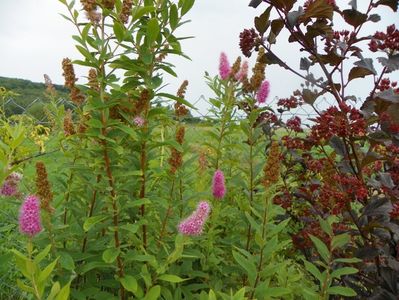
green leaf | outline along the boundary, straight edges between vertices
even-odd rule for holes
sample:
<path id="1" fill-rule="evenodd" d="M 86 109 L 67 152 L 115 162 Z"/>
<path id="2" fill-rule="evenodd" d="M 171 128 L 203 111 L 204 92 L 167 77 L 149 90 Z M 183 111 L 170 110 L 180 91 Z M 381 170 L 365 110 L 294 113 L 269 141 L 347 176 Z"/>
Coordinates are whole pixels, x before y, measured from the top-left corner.
<path id="1" fill-rule="evenodd" d="M 139 7 L 134 11 L 133 16 L 133 21 L 139 19 L 145 15 L 156 11 L 156 8 L 153 6 L 146 6 L 142 7 Z"/>
<path id="2" fill-rule="evenodd" d="M 164 274 L 160 276 L 159 275 L 158 279 L 161 280 L 173 283 L 177 283 L 182 282 L 189 279 L 184 279 L 176 275 L 170 274 Z"/>
<path id="3" fill-rule="evenodd" d="M 291 293 L 291 289 L 283 287 L 270 287 L 265 290 L 265 295 L 267 295 L 270 297 L 279 297 L 290 294 Z"/>
<path id="4" fill-rule="evenodd" d="M 331 249 L 334 250 L 338 248 L 340 248 L 349 243 L 350 239 L 350 236 L 347 234 L 342 234 L 335 236 L 332 238 L 331 245 Z"/>
<path id="5" fill-rule="evenodd" d="M 127 290 L 131 292 L 136 293 L 138 288 L 137 280 L 132 276 L 128 275 L 127 275 L 122 278 L 120 278 L 120 281 L 123 287 Z"/>
<path id="6" fill-rule="evenodd" d="M 174 30 L 178 25 L 178 10 L 176 5 L 174 4 L 172 4 L 170 8 L 170 17 L 169 17 L 171 29 Z"/>
<path id="7" fill-rule="evenodd" d="M 151 288 L 147 293 L 144 298 L 144 300 L 157 300 L 160 295 L 161 287 L 158 285 L 152 287 Z"/>
<path id="8" fill-rule="evenodd" d="M 318 238 L 312 235 L 309 235 L 309 236 L 313 243 L 315 245 L 318 252 L 322 259 L 327 263 L 329 263 L 330 259 L 330 253 L 326 245 Z"/>
<path id="9" fill-rule="evenodd" d="M 181 9 L 181 16 L 185 15 L 189 10 L 193 7 L 195 0 L 182 0 L 184 1 Z"/>
<path id="10" fill-rule="evenodd" d="M 59 282 L 58 281 L 53 284 L 51 289 L 50 292 L 49 297 L 48 295 L 47 300 L 53 300 L 55 297 L 60 291 L 61 287 Z"/>
<path id="11" fill-rule="evenodd" d="M 34 294 L 35 292 L 33 288 L 28 286 L 25 284 L 19 279 L 17 279 L 17 285 L 19 289 L 20 287 L 20 289 L 29 293 L 30 293 Z"/>
<path id="12" fill-rule="evenodd" d="M 195 107 L 191 104 L 182 98 L 175 96 L 171 94 L 165 93 L 159 93 L 154 96 L 163 97 L 165 97 L 176 101 L 189 107 L 193 109 L 195 109 Z"/>
<path id="13" fill-rule="evenodd" d="M 234 294 L 233 299 L 231 300 L 241 300 L 246 299 L 245 296 L 246 288 L 244 287 L 242 288 Z"/>
<path id="14" fill-rule="evenodd" d="M 304 262 L 305 268 L 308 272 L 309 272 L 317 279 L 318 279 L 320 283 L 322 280 L 322 275 L 318 268 L 313 264 L 305 260 Z"/>
<path id="15" fill-rule="evenodd" d="M 88 231 L 96 224 L 108 218 L 106 217 L 108 216 L 104 216 L 98 215 L 100 216 L 95 216 L 87 218 L 84 223 L 83 226 L 84 231 Z"/>
<path id="16" fill-rule="evenodd" d="M 208 296 L 208 300 L 217 300 L 217 298 L 215 292 L 211 289 L 210 288 Z"/>
<path id="17" fill-rule="evenodd" d="M 355 291 L 353 289 L 346 287 L 337 286 L 333 286 L 333 287 L 328 288 L 327 292 L 331 295 L 339 295 L 349 297 L 353 297 L 357 295 Z"/>
<path id="18" fill-rule="evenodd" d="M 51 244 L 50 244 L 38 254 L 36 256 L 33 261 L 34 261 L 35 264 L 38 264 L 47 256 L 51 249 Z"/>
<path id="19" fill-rule="evenodd" d="M 104 262 L 109 263 L 113 263 L 120 253 L 120 249 L 110 248 L 108 249 L 107 249 L 103 252 L 102 257 L 104 261 Z"/>
<path id="20" fill-rule="evenodd" d="M 116 21 L 115 21 L 113 26 L 113 30 L 115 34 L 115 36 L 118 41 L 118 42 L 122 42 L 124 38 L 125 33 L 125 29 L 123 25 L 120 23 Z"/>
<path id="21" fill-rule="evenodd" d="M 149 45 L 151 45 L 157 39 L 158 35 L 160 32 L 160 27 L 156 18 L 152 18 L 148 21 L 147 26 L 147 34 L 146 34 L 148 41 Z"/>
<path id="22" fill-rule="evenodd" d="M 236 261 L 240 266 L 246 270 L 250 284 L 252 285 L 254 284 L 257 272 L 256 266 L 255 263 L 247 258 L 243 257 L 245 256 L 236 251 L 233 251 L 233 256 Z"/>
<path id="23" fill-rule="evenodd" d="M 332 278 L 339 278 L 344 275 L 356 274 L 358 271 L 358 269 L 351 267 L 343 267 L 338 269 L 337 269 L 332 272 L 331 275 Z"/>
<path id="24" fill-rule="evenodd" d="M 70 291 L 70 287 L 71 281 L 63 287 L 60 292 L 55 299 L 56 300 L 68 300 L 69 298 Z"/>
<path id="25" fill-rule="evenodd" d="M 41 283 L 45 282 L 51 274 L 51 273 L 56 265 L 58 260 L 58 258 L 51 263 L 47 266 L 46 266 L 44 270 L 40 272 L 40 274 L 38 278 L 38 282 Z"/>
<path id="26" fill-rule="evenodd" d="M 330 236 L 334 235 L 333 234 L 333 231 L 331 226 L 329 222 L 320 218 L 319 217 L 319 222 L 322 229 L 322 230 Z"/>
<path id="27" fill-rule="evenodd" d="M 74 261 L 70 254 L 69 254 L 65 252 L 59 252 L 60 258 L 59 260 L 61 267 L 67 270 L 69 270 L 71 271 L 75 269 L 75 266 Z"/>
<path id="28" fill-rule="evenodd" d="M 339 258 L 334 260 L 334 262 L 341 263 L 357 263 L 362 262 L 362 260 L 358 258 L 354 257 L 355 258 Z"/>

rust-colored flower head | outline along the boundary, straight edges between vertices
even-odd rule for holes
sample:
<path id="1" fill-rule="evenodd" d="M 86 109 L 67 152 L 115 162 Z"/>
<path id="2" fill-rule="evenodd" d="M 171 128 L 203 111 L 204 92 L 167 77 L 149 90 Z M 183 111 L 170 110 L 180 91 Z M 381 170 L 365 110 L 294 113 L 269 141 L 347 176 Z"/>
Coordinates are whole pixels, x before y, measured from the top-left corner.
<path id="1" fill-rule="evenodd" d="M 98 24 L 100 22 L 101 18 L 101 14 L 97 11 L 97 7 L 96 0 L 81 0 L 81 3 L 83 7 L 83 9 L 86 13 L 86 17 L 94 24 Z"/>
<path id="2" fill-rule="evenodd" d="M 69 108 L 65 113 L 63 125 L 64 129 L 64 132 L 65 136 L 69 136 L 74 134 L 76 133 L 75 130 L 72 118 L 72 112 Z"/>
<path id="3" fill-rule="evenodd" d="M 239 55 L 236 60 L 232 66 L 230 73 L 230 76 L 233 78 L 235 78 L 236 74 L 240 71 L 241 63 L 241 58 Z"/>
<path id="4" fill-rule="evenodd" d="M 185 132 L 185 128 L 184 126 L 180 126 L 176 131 L 176 141 L 181 145 L 183 144 L 184 140 Z"/>
<path id="5" fill-rule="evenodd" d="M 200 174 L 203 174 L 206 170 L 208 168 L 207 151 L 205 149 L 201 149 L 199 155 L 198 162 L 199 164 Z"/>
<path id="6" fill-rule="evenodd" d="M 189 83 L 188 80 L 184 80 L 178 90 L 176 95 L 181 98 L 184 98 L 185 96 L 185 92 L 186 94 L 187 87 Z"/>
<path id="7" fill-rule="evenodd" d="M 36 180 L 37 196 L 39 196 L 41 205 L 41 208 L 51 214 L 54 212 L 54 208 L 50 205 L 53 199 L 53 195 L 51 191 L 51 187 L 49 182 L 48 180 L 48 176 L 45 165 L 43 162 L 40 161 L 36 163 Z"/>
<path id="8" fill-rule="evenodd" d="M 277 141 L 272 141 L 272 142 L 267 160 L 263 170 L 264 172 L 264 177 L 262 181 L 262 183 L 266 189 L 267 188 L 269 187 L 273 184 L 277 183 L 279 179 L 280 175 L 280 147 Z"/>
<path id="9" fill-rule="evenodd" d="M 65 81 L 65 87 L 71 89 L 75 86 L 75 82 L 77 81 L 72 63 L 70 59 L 68 58 L 64 58 L 62 62 L 63 74 Z"/>
<path id="10" fill-rule="evenodd" d="M 55 97 L 56 95 L 56 91 L 49 76 L 46 74 L 44 74 L 45 85 L 46 87 L 46 91 L 50 96 Z"/>
<path id="11" fill-rule="evenodd" d="M 176 174 L 174 173 L 181 167 L 183 160 L 183 154 L 175 148 L 173 147 L 171 151 L 171 156 L 168 161 L 170 166 L 170 170 L 172 174 Z M 176 141 L 181 145 L 182 145 L 184 141 L 185 131 L 185 127 L 183 126 L 179 126 L 176 130 Z"/>
<path id="12" fill-rule="evenodd" d="M 96 0 L 80 0 L 81 4 L 82 4 L 83 8 L 86 12 L 89 12 L 97 9 L 97 7 Z"/>
<path id="13" fill-rule="evenodd" d="M 178 102 L 177 101 L 174 105 L 175 111 L 175 115 L 178 117 L 183 117 L 187 115 L 188 113 L 188 109 L 182 104 Z M 178 96 L 176 97 L 182 98 L 184 99 L 186 91 L 188 85 L 188 81 L 186 80 L 185 79 L 179 88 L 176 95 Z"/>
<path id="14" fill-rule="evenodd" d="M 139 115 L 143 113 L 144 112 L 148 111 L 149 108 L 150 94 L 149 90 L 145 89 L 143 90 L 142 90 L 138 99 L 134 104 L 133 113 L 135 115 Z"/>
<path id="15" fill-rule="evenodd" d="M 77 105 L 78 105 L 82 104 L 85 98 L 84 97 L 81 93 L 79 89 L 75 86 L 75 82 L 77 81 L 72 63 L 70 59 L 68 58 L 64 58 L 62 62 L 63 74 L 63 75 L 65 79 L 65 87 L 69 88 L 70 90 L 70 96 L 72 101 Z"/>
<path id="16" fill-rule="evenodd" d="M 89 119 L 90 121 L 90 116 L 88 114 L 84 114 L 80 119 L 79 121 L 78 128 L 78 133 L 83 134 L 86 132 L 88 126 L 87 125 L 86 123 Z"/>
<path id="17" fill-rule="evenodd" d="M 127 23 L 130 15 L 131 15 L 132 6 L 133 4 L 133 0 L 123 0 L 123 3 L 121 12 L 119 16 L 121 20 L 123 23 Z"/>
<path id="18" fill-rule="evenodd" d="M 183 161 L 182 158 L 182 153 L 176 149 L 174 148 L 172 148 L 171 152 L 171 156 L 168 161 L 168 162 L 170 166 L 170 172 L 173 174 L 175 174 L 177 170 L 181 167 Z"/>
<path id="19" fill-rule="evenodd" d="M 115 0 L 102 0 L 102 3 L 103 7 L 104 7 L 109 10 L 113 10 L 115 5 Z"/>
<path id="20" fill-rule="evenodd" d="M 167 43 L 164 48 L 161 52 L 156 58 L 157 63 L 158 62 L 162 62 L 165 59 L 168 54 L 169 45 Z"/>
<path id="21" fill-rule="evenodd" d="M 257 91 L 265 79 L 265 69 L 266 65 L 262 60 L 264 53 L 264 48 L 260 48 L 258 54 L 257 61 L 253 69 L 253 74 L 250 80 L 251 88 L 252 91 Z"/>
<path id="22" fill-rule="evenodd" d="M 91 68 L 89 71 L 88 78 L 88 86 L 92 89 L 96 91 L 99 91 L 99 85 L 97 75 L 97 73 L 95 69 Z"/>
<path id="23" fill-rule="evenodd" d="M 85 98 L 83 94 L 81 92 L 77 87 L 73 87 L 71 90 L 70 95 L 71 99 L 75 104 L 79 106 L 80 105 L 84 102 Z"/>

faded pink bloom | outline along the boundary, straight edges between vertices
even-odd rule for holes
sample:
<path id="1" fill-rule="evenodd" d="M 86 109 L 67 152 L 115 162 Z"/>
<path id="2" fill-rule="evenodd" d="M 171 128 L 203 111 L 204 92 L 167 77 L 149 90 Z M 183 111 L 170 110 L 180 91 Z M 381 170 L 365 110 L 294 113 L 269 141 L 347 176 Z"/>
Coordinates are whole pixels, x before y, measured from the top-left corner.
<path id="1" fill-rule="evenodd" d="M 224 174 L 223 173 L 221 170 L 216 170 L 214 174 L 213 179 L 212 186 L 213 196 L 218 199 L 222 199 L 225 195 L 226 191 Z"/>
<path id="2" fill-rule="evenodd" d="M 140 116 L 136 116 L 133 120 L 133 121 L 137 127 L 141 127 L 145 124 L 145 120 L 141 117 Z"/>
<path id="3" fill-rule="evenodd" d="M 247 77 L 248 74 L 248 70 L 249 66 L 248 65 L 248 61 L 244 61 L 242 65 L 241 66 L 240 71 L 235 75 L 235 79 L 238 81 L 242 81 L 243 79 Z"/>
<path id="4" fill-rule="evenodd" d="M 20 173 L 14 172 L 13 172 L 6 178 L 3 184 L 0 188 L 0 195 L 7 196 L 15 196 L 18 192 L 18 184 L 22 178 L 22 176 Z"/>
<path id="5" fill-rule="evenodd" d="M 220 56 L 219 71 L 220 78 L 224 80 L 228 78 L 230 74 L 231 70 L 231 68 L 227 57 L 225 53 L 223 51 Z"/>
<path id="6" fill-rule="evenodd" d="M 257 92 L 256 97 L 258 102 L 261 103 L 265 103 L 270 91 L 270 85 L 268 81 L 266 80 L 264 81 L 263 81 Z"/>
<path id="7" fill-rule="evenodd" d="M 184 235 L 199 235 L 202 233 L 204 225 L 208 217 L 211 210 L 210 204 L 206 201 L 201 201 L 198 205 L 196 210 L 187 218 L 180 223 L 178 227 L 179 232 Z"/>
<path id="8" fill-rule="evenodd" d="M 40 202 L 38 197 L 34 195 L 30 195 L 25 198 L 25 200 L 20 209 L 19 220 L 19 224 L 20 232 L 30 237 L 32 237 L 39 233 L 42 229 L 40 217 Z"/>

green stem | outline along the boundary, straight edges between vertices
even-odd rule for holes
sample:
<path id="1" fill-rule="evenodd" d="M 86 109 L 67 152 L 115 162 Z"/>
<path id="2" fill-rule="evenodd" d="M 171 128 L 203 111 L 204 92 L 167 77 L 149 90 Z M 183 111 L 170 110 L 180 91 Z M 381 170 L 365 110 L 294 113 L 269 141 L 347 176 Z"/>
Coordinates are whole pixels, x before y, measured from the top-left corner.
<path id="1" fill-rule="evenodd" d="M 34 295 L 37 300 L 41 300 L 41 298 L 36 282 L 35 278 L 35 274 L 33 266 L 34 263 L 32 259 L 33 245 L 31 237 L 30 239 L 29 237 L 27 247 L 28 253 L 29 263 L 31 266 L 31 268 L 28 268 L 32 271 L 31 274 L 32 286 L 34 291 Z"/>

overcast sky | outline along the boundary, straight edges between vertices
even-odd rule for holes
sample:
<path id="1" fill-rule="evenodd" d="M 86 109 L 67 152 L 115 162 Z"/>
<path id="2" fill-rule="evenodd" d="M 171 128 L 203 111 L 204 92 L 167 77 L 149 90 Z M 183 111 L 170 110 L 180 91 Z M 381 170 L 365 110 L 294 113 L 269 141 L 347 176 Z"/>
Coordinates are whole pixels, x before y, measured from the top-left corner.
<path id="1" fill-rule="evenodd" d="M 66 13 L 65 7 L 56 0 L 0 0 L 0 38 L 2 45 L 0 49 L 0 76 L 27 79 L 38 82 L 42 82 L 44 73 L 48 74 L 52 79 L 54 83 L 63 84 L 61 62 L 63 58 L 80 59 L 80 54 L 74 49 L 74 42 L 71 37 L 75 32 L 73 26 L 61 17 L 58 13 Z M 263 12 L 265 6 L 261 5 L 256 9 L 248 7 L 249 0 L 197 0 L 192 11 L 186 16 L 192 21 L 180 28 L 177 34 L 181 36 L 192 35 L 196 38 L 183 42 L 183 49 L 186 54 L 191 57 L 191 61 L 179 57 L 173 58 L 171 62 L 175 64 L 179 78 L 175 79 L 168 77 L 164 80 L 171 83 L 166 88 L 167 92 L 175 93 L 181 81 L 187 78 L 190 82 L 186 98 L 193 103 L 203 94 L 206 98 L 213 96 L 206 84 L 203 77 L 206 70 L 212 75 L 218 74 L 218 61 L 221 50 L 227 53 L 232 63 L 237 56 L 241 55 L 238 45 L 238 35 L 245 28 L 253 27 L 253 18 Z M 271 99 L 276 96 L 288 97 L 293 89 L 297 89 L 301 81 L 286 71 L 273 66 L 267 69 L 267 77 L 271 83 Z M 283 56 L 285 61 L 296 67 L 300 64 L 298 52 L 289 44 L 284 41 L 277 49 Z M 378 24 L 380 30 L 385 30 L 386 26 L 393 23 L 399 26 L 399 14 L 387 9 L 382 9 L 382 22 Z M 199 102 L 200 111 L 204 114 L 206 105 Z M 84 77 L 87 71 L 77 69 L 77 74 Z M 358 0 L 360 10 L 367 1 L 363 0 Z M 370 24 L 368 30 L 373 33 L 376 25 Z M 347 4 L 349 0 L 336 1 Z M 82 79 L 77 83 L 84 83 L 86 79 Z M 397 73 L 392 76 L 399 78 Z M 76 1 L 78 6 L 80 1 Z"/>

